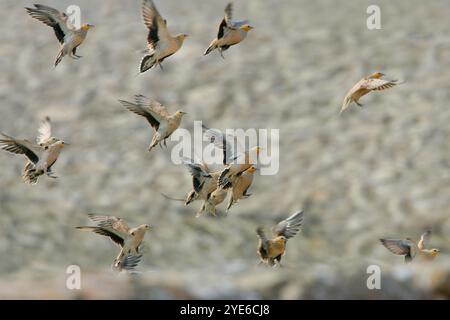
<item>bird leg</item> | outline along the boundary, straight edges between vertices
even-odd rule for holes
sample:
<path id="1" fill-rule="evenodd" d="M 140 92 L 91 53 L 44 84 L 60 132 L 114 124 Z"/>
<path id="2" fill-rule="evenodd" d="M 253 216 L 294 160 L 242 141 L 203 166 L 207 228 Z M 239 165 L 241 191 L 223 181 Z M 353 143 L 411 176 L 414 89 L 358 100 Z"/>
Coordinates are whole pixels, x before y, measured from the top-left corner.
<path id="1" fill-rule="evenodd" d="M 225 59 L 225 58 L 223 54 L 223 51 L 221 47 L 217 48 L 219 49 L 220 55 L 221 56 L 224 61 Z"/>
<path id="2" fill-rule="evenodd" d="M 359 107 L 363 107 L 363 104 L 360 103 L 356 101 L 355 102 Z"/>
<path id="3" fill-rule="evenodd" d="M 167 148 L 166 139 L 167 139 L 166 137 L 163 141 L 165 147 Z"/>
<path id="4" fill-rule="evenodd" d="M 161 63 L 158 59 L 156 62 L 158 66 L 159 66 L 162 71 L 164 71 L 164 68 L 163 68 Z"/>

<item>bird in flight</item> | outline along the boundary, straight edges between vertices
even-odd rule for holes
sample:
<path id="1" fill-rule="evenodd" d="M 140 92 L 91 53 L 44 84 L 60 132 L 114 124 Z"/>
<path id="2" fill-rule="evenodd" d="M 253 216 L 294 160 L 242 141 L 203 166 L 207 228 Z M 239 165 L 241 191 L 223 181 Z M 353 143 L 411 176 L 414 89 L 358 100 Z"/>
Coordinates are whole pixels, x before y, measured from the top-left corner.
<path id="1" fill-rule="evenodd" d="M 223 164 L 225 167 L 222 171 L 218 182 L 218 186 L 223 189 L 227 184 L 256 163 L 259 154 L 262 148 L 258 146 L 247 148 L 243 147 L 238 138 L 239 136 L 223 133 L 219 130 L 207 128 L 207 127 L 203 125 L 204 135 L 209 142 L 214 144 L 215 147 L 223 152 Z"/>
<path id="2" fill-rule="evenodd" d="M 229 198 L 227 206 L 227 212 L 231 207 L 231 206 L 237 202 L 241 199 L 247 198 L 252 194 L 248 194 L 248 190 L 253 182 L 254 174 L 258 169 L 252 165 L 250 168 L 241 173 L 237 174 L 235 178 L 231 181 L 225 184 L 224 189 L 231 188 L 231 195 Z"/>
<path id="3" fill-rule="evenodd" d="M 253 29 L 253 28 L 248 21 L 244 21 L 232 22 L 233 5 L 230 1 L 227 5 L 225 9 L 225 13 L 224 17 L 219 26 L 219 30 L 216 38 L 210 43 L 209 47 L 205 50 L 204 55 L 206 55 L 210 53 L 216 49 L 218 49 L 222 58 L 224 58 L 223 51 L 227 50 L 230 47 L 237 44 L 241 42 L 246 38 L 249 31 Z"/>
<path id="4" fill-rule="evenodd" d="M 170 114 L 165 106 L 158 102 L 150 99 L 142 95 L 136 95 L 134 103 L 123 100 L 118 100 L 122 105 L 130 111 L 138 115 L 145 117 L 155 131 L 150 145 L 148 149 L 149 153 L 156 145 L 163 143 L 167 148 L 166 139 L 180 126 L 182 117 L 187 113 L 179 110 L 173 114 Z"/>
<path id="5" fill-rule="evenodd" d="M 163 69 L 161 64 L 165 59 L 174 54 L 182 47 L 184 40 L 189 36 L 185 34 L 180 34 L 174 37 L 169 32 L 167 26 L 167 21 L 161 16 L 152 0 L 144 0 L 142 4 L 142 11 L 144 23 L 149 30 L 147 41 L 147 48 L 145 51 L 146 55 L 141 59 L 140 66 L 140 73 L 147 71 L 155 65 L 159 65 Z"/>
<path id="6" fill-rule="evenodd" d="M 356 103 L 360 107 L 364 106 L 358 102 L 360 98 L 372 91 L 381 91 L 390 88 L 394 87 L 396 85 L 401 84 L 396 80 L 386 80 L 381 78 L 385 76 L 385 74 L 377 72 L 362 79 L 357 83 L 354 86 L 346 95 L 343 102 L 340 112 L 341 113 L 349 107 L 352 102 Z"/>
<path id="7" fill-rule="evenodd" d="M 303 211 L 295 213 L 272 228 L 273 237 L 270 239 L 266 236 L 262 227 L 258 227 L 256 231 L 259 240 L 258 249 L 257 251 L 260 257 L 260 264 L 264 263 L 272 267 L 276 265 L 281 266 L 281 259 L 285 253 L 287 240 L 296 235 L 299 231 L 303 221 Z"/>
<path id="8" fill-rule="evenodd" d="M 36 184 L 40 176 L 45 174 L 52 178 L 57 178 L 51 170 L 58 158 L 62 149 L 65 147 L 66 143 L 58 138 L 52 136 L 51 123 L 50 118 L 47 116 L 38 129 L 38 136 L 36 140 L 36 144 L 24 139 L 17 139 L 8 135 L 1 133 L 3 137 L 0 141 L 0 148 L 11 153 L 25 155 L 28 160 L 22 172 L 23 181 L 28 184 Z"/>
<path id="9" fill-rule="evenodd" d="M 33 8 L 25 8 L 29 15 L 34 18 L 53 28 L 56 36 L 60 44 L 60 50 L 56 58 L 54 65 L 56 67 L 61 61 L 64 56 L 68 55 L 75 59 L 81 58 L 82 57 L 76 54 L 77 49 L 84 41 L 89 30 L 95 26 L 91 24 L 84 24 L 78 29 L 71 24 L 69 17 L 66 13 L 58 11 L 58 10 L 48 6 L 40 4 L 35 4 Z"/>
<path id="10" fill-rule="evenodd" d="M 439 254 L 440 250 L 435 248 L 429 249 L 425 248 L 428 246 L 431 235 L 431 230 L 427 230 L 422 234 L 420 239 L 418 243 L 417 243 L 410 238 L 402 239 L 380 239 L 380 241 L 388 250 L 397 255 L 404 255 L 404 263 L 409 263 L 418 255 L 424 260 L 432 260 Z"/>
<path id="11" fill-rule="evenodd" d="M 88 214 L 89 219 L 97 225 L 93 226 L 77 226 L 76 229 L 93 232 L 110 238 L 113 242 L 119 246 L 121 250 L 115 259 L 112 266 L 113 270 L 121 270 L 139 262 L 137 258 L 126 260 L 128 256 L 135 256 L 140 254 L 139 249 L 147 231 L 151 229 L 150 225 L 146 224 L 143 224 L 135 228 L 130 228 L 122 218 L 111 216 Z"/>

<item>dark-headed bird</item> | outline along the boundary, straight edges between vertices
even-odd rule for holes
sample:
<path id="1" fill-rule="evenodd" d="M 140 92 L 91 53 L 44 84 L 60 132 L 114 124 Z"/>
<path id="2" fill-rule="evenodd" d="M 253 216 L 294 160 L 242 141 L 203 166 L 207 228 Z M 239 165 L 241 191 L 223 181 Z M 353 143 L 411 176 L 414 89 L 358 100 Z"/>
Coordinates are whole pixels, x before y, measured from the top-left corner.
<path id="1" fill-rule="evenodd" d="M 218 33 L 217 38 L 212 41 L 209 46 L 204 53 L 205 56 L 216 49 L 218 49 L 222 58 L 224 58 L 223 51 L 227 50 L 228 48 L 241 42 L 246 38 L 249 31 L 253 28 L 248 21 L 244 21 L 232 22 L 232 16 L 233 6 L 231 2 L 225 7 L 225 15 L 223 19 L 220 24 Z"/>
<path id="2" fill-rule="evenodd" d="M 54 65 L 56 67 L 60 62 L 64 56 L 68 55 L 73 58 L 77 59 L 82 57 L 76 54 L 77 47 L 82 44 L 86 37 L 89 30 L 94 27 L 94 25 L 88 24 L 84 24 L 78 29 L 76 28 L 70 23 L 69 16 L 65 13 L 48 6 L 39 4 L 34 4 L 35 8 L 25 8 L 30 16 L 40 21 L 53 28 L 56 36 L 61 45 L 60 50 L 56 58 Z"/>
<path id="3" fill-rule="evenodd" d="M 257 251 L 261 259 L 260 263 L 268 264 L 270 266 L 281 265 L 281 259 L 285 253 L 287 240 L 296 235 L 299 231 L 303 221 L 303 211 L 295 213 L 272 228 L 273 238 L 269 240 L 266 236 L 262 227 L 258 227 L 256 231 L 259 239 L 258 249 Z"/>
<path id="4" fill-rule="evenodd" d="M 162 68 L 161 64 L 165 59 L 174 54 L 182 47 L 184 41 L 188 36 L 185 34 L 180 34 L 174 37 L 169 33 L 166 20 L 162 18 L 152 0 L 144 0 L 142 6 L 142 11 L 144 23 L 148 27 L 149 31 L 147 39 L 148 44 L 147 45 L 146 55 L 142 59 L 140 63 L 140 73 L 142 73 L 153 67 L 154 65 L 158 65 Z"/>

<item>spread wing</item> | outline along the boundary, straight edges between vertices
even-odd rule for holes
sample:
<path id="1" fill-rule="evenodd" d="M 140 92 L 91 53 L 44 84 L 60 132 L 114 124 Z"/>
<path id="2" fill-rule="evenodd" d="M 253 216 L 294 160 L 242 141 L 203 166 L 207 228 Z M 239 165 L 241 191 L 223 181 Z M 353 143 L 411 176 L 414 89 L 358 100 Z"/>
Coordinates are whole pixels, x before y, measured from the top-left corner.
<path id="1" fill-rule="evenodd" d="M 219 130 L 207 128 L 206 126 L 202 125 L 206 139 L 208 139 L 209 142 L 214 144 L 216 148 L 222 150 L 223 154 L 223 164 L 225 165 L 230 163 L 235 160 L 238 156 L 243 154 L 245 150 L 239 142 L 236 136 L 231 135 L 223 133 Z"/>
<path id="2" fill-rule="evenodd" d="M 302 226 L 303 216 L 303 211 L 302 211 L 295 213 L 286 219 L 277 224 L 272 230 L 274 236 L 283 236 L 287 238 L 288 239 L 296 235 L 300 229 L 301 224 Z"/>
<path id="3" fill-rule="evenodd" d="M 269 248 L 269 241 L 266 236 L 262 227 L 258 227 L 256 230 L 257 235 L 260 241 L 260 244 L 258 249 L 262 255 L 263 256 L 267 256 Z"/>
<path id="4" fill-rule="evenodd" d="M 109 228 L 113 229 L 119 233 L 124 237 L 128 235 L 130 228 L 122 218 L 120 218 L 113 216 L 100 215 L 96 215 L 89 213 L 91 214 L 88 214 L 89 219 L 95 223 L 98 227 Z"/>
<path id="5" fill-rule="evenodd" d="M 88 226 L 79 226 L 75 228 L 83 231 L 87 231 L 94 232 L 94 233 L 108 237 L 115 243 L 121 247 L 123 247 L 125 238 L 124 236 L 113 229 L 112 228 L 100 227 L 94 226 L 96 227 Z"/>
<path id="6" fill-rule="evenodd" d="M 206 179 L 211 179 L 212 177 L 205 169 L 202 165 L 187 161 L 183 162 L 191 174 L 193 178 L 193 187 L 196 193 L 200 193 L 204 184 Z"/>
<path id="7" fill-rule="evenodd" d="M 422 234 L 419 242 L 418 243 L 418 248 L 422 250 L 427 248 L 426 247 L 428 246 L 430 238 L 431 238 L 431 230 L 427 230 Z"/>
<path id="8" fill-rule="evenodd" d="M 69 33 L 73 32 L 70 25 L 68 21 L 68 16 L 63 12 L 61 12 L 51 7 L 39 4 L 34 4 L 35 8 L 25 8 L 29 15 L 34 18 L 40 21 L 53 28 L 56 36 L 61 45 L 64 41 L 64 37 Z"/>
<path id="9" fill-rule="evenodd" d="M 231 28 L 232 24 L 232 17 L 233 9 L 233 5 L 230 1 L 225 8 L 225 13 L 224 17 L 219 26 L 219 30 L 218 32 L 217 39 L 219 39 L 223 37 L 227 29 L 227 28 Z"/>
<path id="10" fill-rule="evenodd" d="M 49 141 L 52 135 L 51 128 L 51 121 L 49 117 L 46 117 L 42 123 L 41 124 L 38 130 L 38 136 L 36 141 L 38 145 L 44 144 Z"/>
<path id="11" fill-rule="evenodd" d="M 378 90 L 378 91 L 387 89 L 393 87 L 399 83 L 395 80 L 374 79 L 366 79 L 361 85 L 361 89 L 374 90 Z"/>
<path id="12" fill-rule="evenodd" d="M 157 121 L 161 123 L 161 122 L 165 121 L 171 116 L 166 107 L 164 106 L 160 103 L 154 100 L 148 98 L 142 95 L 136 95 L 135 98 L 135 103 L 140 106 L 146 107 L 148 111 Z"/>
<path id="13" fill-rule="evenodd" d="M 144 0 L 142 6 L 142 11 L 144 23 L 148 27 L 149 31 L 148 37 L 147 39 L 149 47 L 154 51 L 160 41 L 168 41 L 171 37 L 167 29 L 167 24 L 166 22 L 159 13 L 155 5 L 152 0 Z"/>
<path id="14" fill-rule="evenodd" d="M 16 139 L 5 134 L 1 133 L 4 138 L 0 140 L 0 148 L 11 153 L 18 154 L 22 154 L 26 156 L 29 160 L 35 164 L 39 161 L 39 155 L 41 148 L 27 140 L 22 140 Z"/>
<path id="15" fill-rule="evenodd" d="M 142 254 L 138 254 L 140 255 L 129 255 L 126 257 L 121 265 L 121 271 L 124 270 L 130 272 L 134 272 L 135 270 L 135 269 L 140 262 L 142 258 Z"/>
<path id="16" fill-rule="evenodd" d="M 145 117 L 152 127 L 157 131 L 159 128 L 160 123 L 152 114 L 146 107 L 136 104 L 123 100 L 119 100 L 120 103 L 126 108 L 130 111 L 141 116 Z"/>
<path id="17" fill-rule="evenodd" d="M 397 239 L 380 239 L 380 241 L 388 250 L 397 255 L 406 255 L 410 256 L 413 250 L 412 249 L 414 244 L 409 240 Z"/>

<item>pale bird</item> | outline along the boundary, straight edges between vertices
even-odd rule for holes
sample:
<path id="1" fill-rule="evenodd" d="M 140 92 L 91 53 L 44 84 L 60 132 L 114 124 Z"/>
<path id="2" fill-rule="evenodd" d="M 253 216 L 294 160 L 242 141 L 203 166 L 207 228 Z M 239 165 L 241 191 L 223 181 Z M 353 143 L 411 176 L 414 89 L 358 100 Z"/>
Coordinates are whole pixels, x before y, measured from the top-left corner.
<path id="1" fill-rule="evenodd" d="M 428 244 L 431 236 L 431 230 L 427 230 L 422 234 L 420 239 L 418 243 L 409 238 L 403 239 L 380 239 L 380 241 L 388 250 L 397 255 L 405 255 L 404 262 L 407 263 L 411 262 L 417 254 L 424 260 L 433 260 L 439 253 L 441 251 L 435 248 L 431 249 L 427 249 Z"/>
<path id="2" fill-rule="evenodd" d="M 203 126 L 205 137 L 217 148 L 223 152 L 223 163 L 225 167 L 222 171 L 217 185 L 222 188 L 239 174 L 250 168 L 254 164 L 257 162 L 258 156 L 262 149 L 261 147 L 257 146 L 247 149 L 243 147 L 239 141 L 238 137 L 229 134 L 225 134 L 218 130 L 208 128 Z"/>
<path id="3" fill-rule="evenodd" d="M 146 118 L 155 131 L 150 145 L 148 149 L 149 153 L 156 145 L 163 143 L 167 148 L 166 140 L 180 125 L 182 118 L 186 113 L 180 110 L 171 115 L 165 106 L 158 102 L 150 99 L 142 95 L 135 95 L 135 103 L 122 100 L 118 100 L 122 105 L 130 111 Z"/>
<path id="4" fill-rule="evenodd" d="M 262 227 L 258 227 L 256 231 L 259 239 L 258 248 L 257 252 L 260 257 L 260 264 L 264 263 L 270 266 L 281 265 L 281 259 L 285 253 L 287 240 L 295 236 L 299 231 L 303 221 L 303 211 L 295 213 L 272 228 L 273 238 L 269 240 L 266 236 Z"/>
<path id="5" fill-rule="evenodd" d="M 358 102 L 360 98 L 372 91 L 379 91 L 387 89 L 393 87 L 398 84 L 401 84 L 396 80 L 387 80 L 381 79 L 385 74 L 378 72 L 363 78 L 347 93 L 344 99 L 340 112 L 341 113 L 349 107 L 352 102 L 356 103 L 360 107 L 364 106 Z"/>
<path id="6" fill-rule="evenodd" d="M 252 184 L 254 178 L 254 174 L 258 169 L 252 165 L 250 168 L 243 172 L 239 174 L 231 181 L 224 186 L 224 189 L 231 188 L 231 195 L 229 198 L 227 206 L 227 212 L 231 207 L 231 206 L 237 202 L 241 199 L 248 198 L 251 194 L 248 193 L 248 190 Z"/>
<path id="7" fill-rule="evenodd" d="M 180 34 L 174 37 L 169 32 L 167 28 L 167 21 L 161 16 L 152 0 L 144 0 L 142 6 L 142 11 L 144 23 L 148 27 L 149 31 L 147 39 L 147 49 L 144 51 L 147 53 L 142 59 L 140 63 L 140 73 L 142 73 L 153 67 L 154 65 L 158 65 L 162 68 L 161 63 L 168 57 L 176 53 L 182 46 L 184 41 L 189 36 L 185 34 Z"/>
<path id="8" fill-rule="evenodd" d="M 221 188 L 216 188 L 213 192 L 208 195 L 206 200 L 204 200 L 202 205 L 200 209 L 197 213 L 196 216 L 197 218 L 201 216 L 203 212 L 210 215 L 217 216 L 217 211 L 216 207 L 223 202 L 226 198 L 228 191 Z"/>
<path id="9" fill-rule="evenodd" d="M 95 26 L 91 24 L 84 24 L 77 30 L 70 22 L 69 16 L 65 13 L 48 6 L 39 4 L 34 4 L 35 8 L 25 8 L 30 16 L 40 21 L 53 28 L 56 36 L 61 45 L 60 50 L 56 58 L 54 65 L 56 67 L 60 62 L 64 56 L 68 55 L 73 58 L 81 58 L 76 53 L 77 48 L 82 44 L 86 37 L 89 30 Z"/>
<path id="10" fill-rule="evenodd" d="M 50 118 L 46 117 L 39 128 L 36 144 L 24 139 L 17 139 L 2 133 L 1 134 L 4 138 L 0 140 L 0 148 L 6 151 L 16 154 L 22 154 L 26 156 L 28 160 L 22 172 L 22 177 L 24 182 L 30 184 L 36 184 L 39 176 L 46 174 L 48 176 L 52 178 L 56 178 L 51 170 L 58 158 L 62 149 L 63 149 L 66 144 L 65 142 L 52 136 Z"/>
<path id="11" fill-rule="evenodd" d="M 237 44 L 241 42 L 246 38 L 249 31 L 254 28 L 246 21 L 232 22 L 233 3 L 229 2 L 225 9 L 225 13 L 224 17 L 219 26 L 219 30 L 217 36 L 217 38 L 212 41 L 209 46 L 204 53 L 205 56 L 214 50 L 218 49 L 222 58 L 224 58 L 223 51 L 227 50 L 229 47 Z"/>
<path id="12" fill-rule="evenodd" d="M 151 229 L 150 225 L 144 224 L 134 228 L 130 228 L 122 218 L 111 216 L 88 214 L 88 217 L 97 225 L 93 226 L 79 226 L 75 228 L 80 230 L 93 232 L 110 238 L 114 243 L 118 245 L 121 249 L 118 255 L 115 259 L 112 266 L 115 270 L 124 268 L 123 264 L 126 258 L 131 255 L 139 255 L 139 249 L 147 231 Z M 130 263 L 135 260 L 129 261 L 127 262 Z"/>

